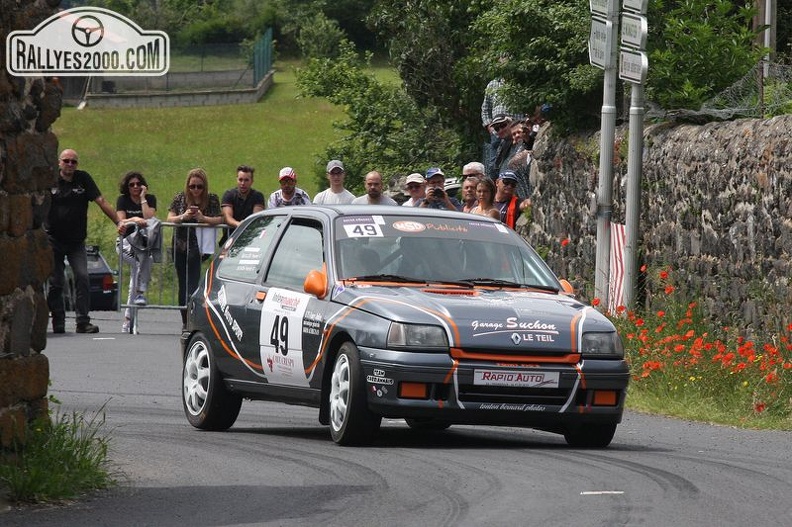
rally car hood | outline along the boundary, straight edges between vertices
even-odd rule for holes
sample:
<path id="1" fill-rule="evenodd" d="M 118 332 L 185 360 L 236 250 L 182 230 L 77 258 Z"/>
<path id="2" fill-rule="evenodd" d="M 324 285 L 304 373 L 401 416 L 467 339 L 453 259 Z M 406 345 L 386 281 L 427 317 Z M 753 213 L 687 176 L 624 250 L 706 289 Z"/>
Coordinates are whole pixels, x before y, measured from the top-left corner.
<path id="1" fill-rule="evenodd" d="M 615 328 L 609 320 L 596 310 L 567 295 L 528 289 L 493 289 L 489 288 L 461 289 L 431 286 L 419 287 L 383 287 L 374 285 L 348 287 L 338 290 L 335 300 L 387 319 L 404 323 L 440 325 L 446 328 L 451 346 L 470 348 L 507 349 L 516 352 L 515 348 L 540 350 L 552 353 L 568 353 L 576 350 L 583 331 L 613 332 Z"/>

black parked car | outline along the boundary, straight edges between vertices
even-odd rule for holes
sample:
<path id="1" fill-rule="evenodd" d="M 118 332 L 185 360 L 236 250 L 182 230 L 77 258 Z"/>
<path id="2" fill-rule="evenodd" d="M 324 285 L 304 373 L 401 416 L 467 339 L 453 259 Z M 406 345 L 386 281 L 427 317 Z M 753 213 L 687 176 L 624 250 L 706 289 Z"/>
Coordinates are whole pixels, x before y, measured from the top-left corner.
<path id="1" fill-rule="evenodd" d="M 86 246 L 89 279 L 90 305 L 90 311 L 115 311 L 118 307 L 118 285 L 115 272 L 109 265 L 97 246 Z M 74 280 L 73 274 L 67 260 L 65 273 L 66 277 L 64 289 L 64 300 L 67 311 L 73 311 L 75 303 Z"/>

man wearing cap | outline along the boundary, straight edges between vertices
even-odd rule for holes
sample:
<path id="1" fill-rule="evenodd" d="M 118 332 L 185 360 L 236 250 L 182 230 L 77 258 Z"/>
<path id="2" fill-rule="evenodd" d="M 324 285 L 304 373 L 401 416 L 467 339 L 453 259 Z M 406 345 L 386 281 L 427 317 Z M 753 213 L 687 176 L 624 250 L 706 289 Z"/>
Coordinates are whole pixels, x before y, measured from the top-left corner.
<path id="1" fill-rule="evenodd" d="M 445 179 L 445 175 L 441 168 L 433 167 L 427 170 L 425 179 L 426 181 L 426 197 L 418 201 L 417 207 L 452 210 L 460 211 L 463 207 L 456 198 L 450 198 L 444 189 Z"/>
<path id="2" fill-rule="evenodd" d="M 494 118 L 490 127 L 494 133 L 487 161 L 487 175 L 493 179 L 497 178 L 512 146 L 511 132 L 512 120 L 508 115 L 500 114 Z"/>
<path id="3" fill-rule="evenodd" d="M 311 201 L 309 195 L 303 190 L 296 187 L 297 175 L 293 168 L 288 166 L 281 169 L 279 173 L 279 178 L 280 188 L 272 193 L 269 198 L 268 204 L 268 208 L 273 208 L 298 205 L 310 205 Z"/>
<path id="4" fill-rule="evenodd" d="M 263 193 L 252 188 L 255 168 L 247 165 L 239 165 L 236 172 L 237 176 L 237 187 L 226 191 L 223 195 L 221 202 L 222 209 L 225 219 L 225 223 L 230 226 L 232 231 L 246 218 L 250 215 L 265 209 L 265 198 Z M 226 237 L 224 234 L 221 244 Z"/>
<path id="5" fill-rule="evenodd" d="M 425 197 L 425 178 L 419 173 L 412 173 L 407 178 L 405 183 L 407 192 L 410 198 L 401 205 L 406 206 L 413 207 L 417 206 L 417 202 L 421 199 Z"/>
<path id="6" fill-rule="evenodd" d="M 522 212 L 529 208 L 531 203 L 529 198 L 520 198 L 515 191 L 519 180 L 516 174 L 512 171 L 504 171 L 499 176 L 496 182 L 496 194 L 494 198 L 494 206 L 499 210 L 502 222 L 514 230 L 517 220 Z"/>
<path id="7" fill-rule="evenodd" d="M 326 176 L 330 185 L 329 188 L 317 194 L 312 203 L 319 205 L 327 205 L 350 204 L 355 198 L 354 194 L 344 188 L 345 172 L 343 163 L 339 160 L 332 160 L 327 164 L 326 171 Z"/>
<path id="8" fill-rule="evenodd" d="M 365 204 L 374 205 L 399 205 L 396 201 L 382 193 L 383 184 L 381 174 L 376 171 L 371 171 L 365 175 L 365 185 L 367 193 L 354 199 L 351 203 L 357 205 Z"/>

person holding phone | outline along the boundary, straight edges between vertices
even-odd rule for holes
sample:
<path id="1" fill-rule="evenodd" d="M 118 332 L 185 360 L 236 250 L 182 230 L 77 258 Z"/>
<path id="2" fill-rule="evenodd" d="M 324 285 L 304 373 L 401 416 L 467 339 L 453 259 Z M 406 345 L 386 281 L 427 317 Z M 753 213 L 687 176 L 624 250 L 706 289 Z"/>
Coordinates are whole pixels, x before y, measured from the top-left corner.
<path id="1" fill-rule="evenodd" d="M 449 197 L 444 189 L 445 179 L 445 175 L 441 168 L 433 167 L 427 170 L 425 178 L 426 180 L 426 196 L 418 202 L 416 206 L 420 207 L 462 211 L 462 204 L 455 198 Z"/>
<path id="2" fill-rule="evenodd" d="M 178 297 L 179 305 L 186 306 L 188 298 L 198 286 L 203 251 L 198 239 L 198 229 L 202 229 L 201 224 L 212 226 L 224 224 L 224 219 L 219 198 L 216 194 L 209 193 L 209 184 L 206 172 L 201 168 L 194 168 L 187 174 L 184 190 L 175 195 L 169 208 L 167 222 L 191 225 L 174 228 L 173 243 L 174 263 L 178 280 Z M 187 313 L 185 306 L 181 311 L 183 324 L 186 324 Z"/>

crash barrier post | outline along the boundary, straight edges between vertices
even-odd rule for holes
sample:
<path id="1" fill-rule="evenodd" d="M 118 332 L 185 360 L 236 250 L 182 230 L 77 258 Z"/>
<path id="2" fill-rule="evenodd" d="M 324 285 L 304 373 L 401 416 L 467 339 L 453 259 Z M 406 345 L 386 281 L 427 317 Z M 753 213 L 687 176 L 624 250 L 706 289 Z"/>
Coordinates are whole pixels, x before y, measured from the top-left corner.
<path id="1" fill-rule="evenodd" d="M 182 223 L 160 222 L 159 243 L 161 258 L 151 263 L 151 275 L 146 293 L 147 302 L 145 306 L 134 305 L 134 295 L 130 295 L 128 290 L 130 286 L 124 272 L 124 267 L 131 269 L 121 253 L 121 238 L 118 239 L 117 247 L 118 259 L 118 311 L 130 309 L 130 334 L 139 334 L 139 325 L 138 310 L 145 309 L 174 310 L 186 309 L 188 297 L 195 291 L 187 291 L 187 298 L 182 299 L 178 298 L 178 280 L 175 267 L 175 249 L 174 236 L 178 227 L 187 229 L 188 241 L 192 236 L 192 232 L 195 231 L 202 262 L 208 257 L 214 254 L 223 235 L 230 227 L 226 225 L 208 225 L 201 223 Z M 159 247 L 153 246 L 137 251 L 156 251 Z M 189 260 L 185 260 L 185 276 L 187 276 Z M 131 296 L 133 301 L 127 300 Z"/>

